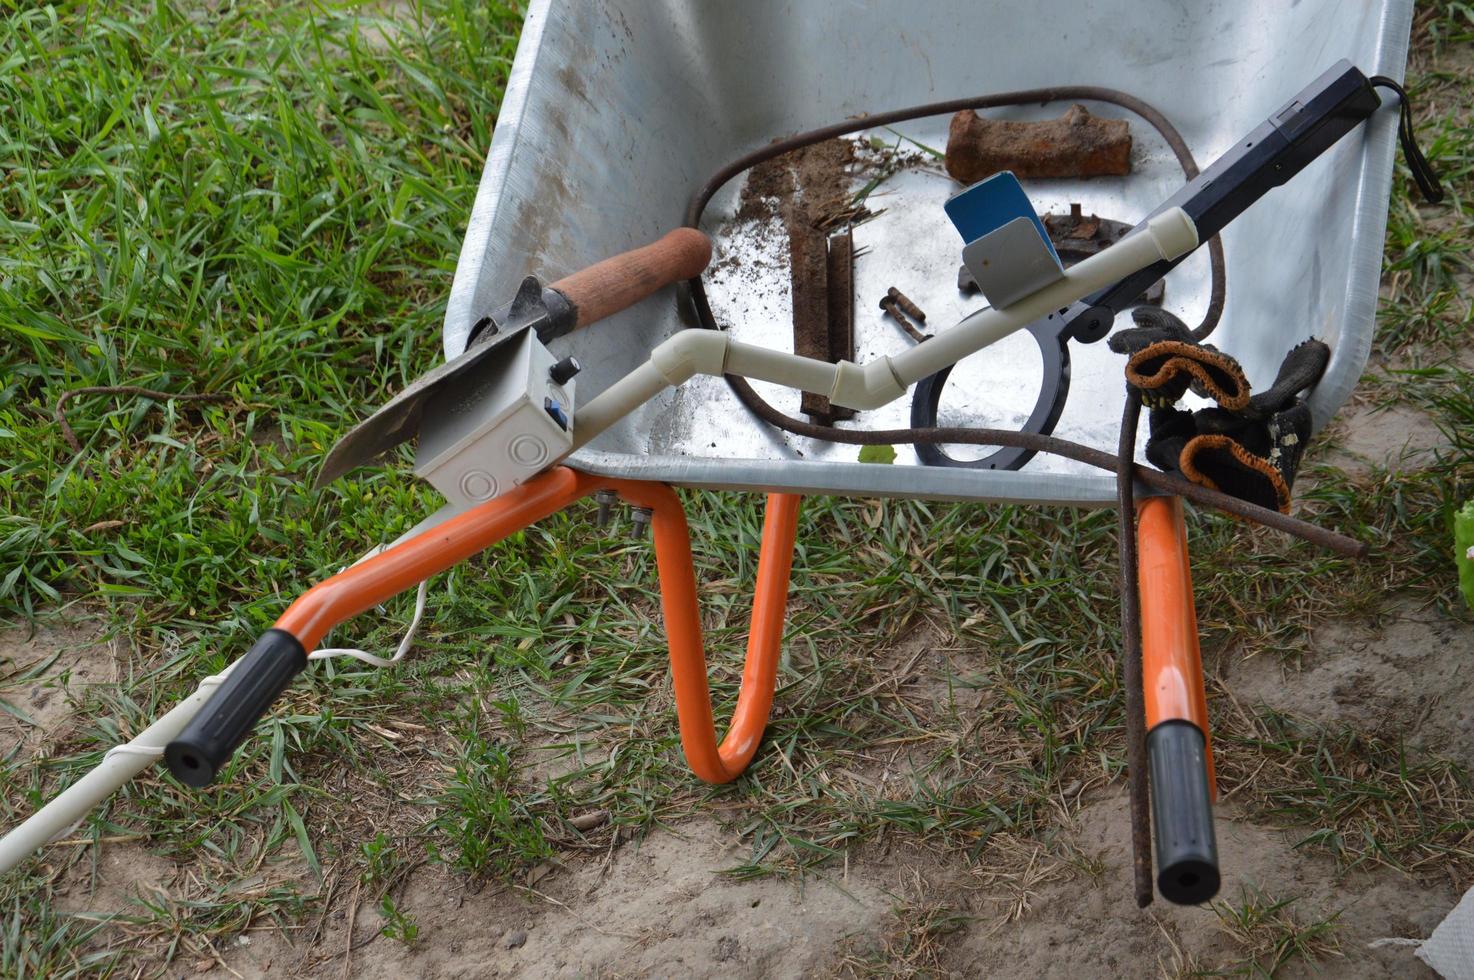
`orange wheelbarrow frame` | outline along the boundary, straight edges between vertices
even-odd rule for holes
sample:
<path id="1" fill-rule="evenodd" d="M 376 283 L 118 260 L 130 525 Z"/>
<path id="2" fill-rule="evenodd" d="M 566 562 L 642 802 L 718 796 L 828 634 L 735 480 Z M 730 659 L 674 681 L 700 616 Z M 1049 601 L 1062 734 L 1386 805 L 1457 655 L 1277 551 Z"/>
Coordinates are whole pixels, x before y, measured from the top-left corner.
<path id="1" fill-rule="evenodd" d="M 663 608 L 683 751 L 692 771 L 707 783 L 720 784 L 736 779 L 748 766 L 760 742 L 772 708 L 801 496 L 777 493 L 768 496 L 746 663 L 735 711 L 726 736 L 718 743 L 708 684 L 689 529 L 679 496 L 666 484 L 596 477 L 560 466 L 505 495 L 470 509 L 309 589 L 284 612 L 273 628 L 292 634 L 310 653 L 333 627 L 601 489 L 612 489 L 632 505 L 650 509 Z"/>
<path id="2" fill-rule="evenodd" d="M 666 484 L 594 476 L 561 466 L 501 497 L 472 508 L 313 587 L 294 602 L 275 623 L 311 652 L 333 627 L 601 489 L 612 489 L 631 504 L 650 509 L 682 746 L 690 768 L 702 780 L 719 785 L 737 778 L 751 761 L 765 729 L 773 702 L 801 496 L 774 492 L 768 496 L 746 663 L 736 707 L 726 736 L 718 742 L 710 697 L 688 525 L 678 495 Z M 1153 497 L 1140 503 L 1138 530 L 1143 621 L 1144 680 L 1149 731 L 1171 722 L 1191 723 L 1207 740 L 1207 715 L 1181 505 L 1177 498 Z M 1208 754 L 1209 784 L 1213 783 L 1211 749 Z"/>

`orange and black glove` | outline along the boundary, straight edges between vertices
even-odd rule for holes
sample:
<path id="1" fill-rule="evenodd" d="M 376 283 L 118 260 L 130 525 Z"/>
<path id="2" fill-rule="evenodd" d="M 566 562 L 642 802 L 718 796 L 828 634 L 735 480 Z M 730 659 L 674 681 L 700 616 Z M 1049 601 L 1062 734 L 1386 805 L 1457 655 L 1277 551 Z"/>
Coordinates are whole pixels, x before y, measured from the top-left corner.
<path id="1" fill-rule="evenodd" d="M 1319 380 L 1329 359 L 1330 349 L 1318 340 L 1305 340 L 1288 353 L 1271 388 L 1253 396 L 1243 370 L 1231 356 L 1197 343 L 1178 318 L 1159 309 L 1140 308 L 1132 314 L 1138 326 L 1111 337 L 1110 346 L 1119 353 L 1128 354 L 1127 379 L 1151 408 L 1146 456 L 1152 464 L 1202 485 L 1272 509 L 1288 513 L 1293 481 L 1311 433 L 1312 417 L 1301 395 Z M 1172 407 L 1189 388 L 1218 404 L 1193 413 Z"/>
<path id="2" fill-rule="evenodd" d="M 1230 410 L 1241 409 L 1249 404 L 1250 385 L 1237 361 L 1213 347 L 1198 342 L 1178 317 L 1157 307 L 1143 306 L 1135 309 L 1132 314 L 1136 327 L 1120 331 L 1108 338 L 1108 345 L 1114 352 L 1127 355 L 1126 381 L 1141 394 L 1143 404 L 1151 408 L 1170 406 L 1175 403 L 1190 389 Z"/>

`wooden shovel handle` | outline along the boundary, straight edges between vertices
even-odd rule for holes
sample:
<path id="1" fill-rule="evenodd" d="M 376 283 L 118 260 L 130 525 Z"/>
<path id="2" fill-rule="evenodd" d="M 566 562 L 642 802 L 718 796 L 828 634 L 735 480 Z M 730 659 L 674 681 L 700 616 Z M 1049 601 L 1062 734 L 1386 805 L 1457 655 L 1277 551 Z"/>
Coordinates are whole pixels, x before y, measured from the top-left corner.
<path id="1" fill-rule="evenodd" d="M 697 276 L 707 265 L 711 256 L 711 242 L 706 235 L 695 229 L 682 227 L 671 231 L 653 243 L 601 261 L 552 284 L 575 308 L 575 320 L 572 329 L 578 329 L 625 309 L 670 284 Z"/>

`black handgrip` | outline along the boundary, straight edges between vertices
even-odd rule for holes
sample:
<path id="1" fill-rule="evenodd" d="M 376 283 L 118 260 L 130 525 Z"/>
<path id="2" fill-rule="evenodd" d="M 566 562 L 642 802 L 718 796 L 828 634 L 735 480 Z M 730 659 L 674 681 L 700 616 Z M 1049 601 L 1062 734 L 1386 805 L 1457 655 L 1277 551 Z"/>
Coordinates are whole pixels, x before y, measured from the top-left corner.
<path id="1" fill-rule="evenodd" d="M 1151 217 L 1173 207 L 1182 207 L 1195 224 L 1200 243 L 1205 243 L 1276 186 L 1283 185 L 1369 117 L 1382 105 L 1365 74 L 1342 58 L 1173 195 L 1133 229 L 1142 228 Z M 1139 295 L 1187 257 L 1187 252 L 1174 259 L 1159 261 L 1086 298 L 1084 312 L 1069 322 L 1077 336 L 1098 330 L 1102 312 L 1121 312 Z M 1110 329 L 1107 318 L 1100 336 Z"/>
<path id="2" fill-rule="evenodd" d="M 1201 905 L 1215 896 L 1221 883 L 1207 775 L 1205 740 L 1201 731 L 1191 722 L 1173 720 L 1159 723 L 1148 735 L 1152 813 L 1156 833 L 1157 887 L 1164 898 L 1178 905 Z"/>
<path id="3" fill-rule="evenodd" d="M 275 700 L 307 662 L 306 650 L 295 636 L 278 628 L 265 632 L 180 734 L 166 746 L 164 756 L 171 773 L 183 783 L 196 788 L 208 785 Z"/>

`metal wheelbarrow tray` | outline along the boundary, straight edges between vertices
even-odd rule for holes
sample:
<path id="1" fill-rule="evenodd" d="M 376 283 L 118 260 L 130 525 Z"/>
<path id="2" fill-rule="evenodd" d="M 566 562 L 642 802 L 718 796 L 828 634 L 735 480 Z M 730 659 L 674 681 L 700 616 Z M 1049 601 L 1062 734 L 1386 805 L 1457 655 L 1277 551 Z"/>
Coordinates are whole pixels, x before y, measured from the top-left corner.
<path id="1" fill-rule="evenodd" d="M 790 133 L 862 114 L 1010 89 L 1077 83 L 1119 88 L 1152 101 L 1180 130 L 1201 164 L 1210 161 L 1337 58 L 1348 58 L 1365 72 L 1402 77 L 1412 10 L 1409 0 L 1182 5 L 1162 0 L 1117 5 L 1044 2 L 1007 12 L 958 1 L 908 5 L 758 1 L 741 3 L 538 0 L 531 4 L 453 283 L 443 332 L 447 358 L 462 352 L 471 325 L 533 271 L 550 279 L 649 240 L 680 222 L 691 191 L 726 162 Z M 1271 192 L 1224 231 L 1228 301 L 1213 343 L 1237 356 L 1256 388 L 1269 382 L 1288 348 L 1309 334 L 1328 342 L 1334 357 L 1310 402 L 1319 429 L 1355 386 L 1370 349 L 1395 140 L 1395 114 L 1381 113 L 1286 185 Z M 571 465 L 594 474 L 712 488 L 1099 505 L 1114 499 L 1114 478 L 1067 461 L 1039 457 L 1017 472 L 858 464 L 854 448 L 787 436 L 749 415 L 719 380 L 702 378 L 658 397 L 571 458 Z M 957 295 L 955 235 L 941 210 L 949 181 L 920 178 L 884 187 L 886 214 L 856 229 L 856 278 L 856 360 L 897 349 L 905 342 L 873 305 L 888 285 L 901 285 L 943 329 L 983 303 Z M 1040 212 L 1080 202 L 1086 211 L 1134 222 L 1181 184 L 1182 176 L 1160 136 L 1136 119 L 1131 177 L 1027 182 Z M 652 347 L 690 324 L 674 303 L 650 300 L 553 345 L 582 361 L 581 398 L 593 395 L 635 367 Z M 1072 389 L 1056 434 L 1103 448 L 1113 447 L 1123 397 L 1119 361 L 1098 345 L 1076 345 Z M 754 288 L 708 280 L 716 313 L 738 340 L 792 350 L 787 279 L 780 268 Z M 977 383 L 1039 372 L 1029 339 L 1010 338 L 958 366 L 982 371 Z M 1207 259 L 1200 252 L 1169 276 L 1166 306 L 1193 323 L 1207 303 Z M 969 385 L 953 383 L 956 423 L 1011 427 L 1030 403 L 967 402 Z M 734 179 L 707 211 L 705 223 L 721 256 L 740 181 Z M 944 145 L 947 120 L 941 117 L 896 127 L 930 147 Z M 844 424 L 884 429 L 906 425 L 903 402 Z M 992 111 L 1016 119 L 1059 114 L 1064 106 Z M 781 408 L 796 412 L 798 395 L 758 386 Z M 1131 118 L 1113 105 L 1089 104 L 1094 115 Z M 899 445 L 897 464 L 916 464 L 912 449 Z"/>

